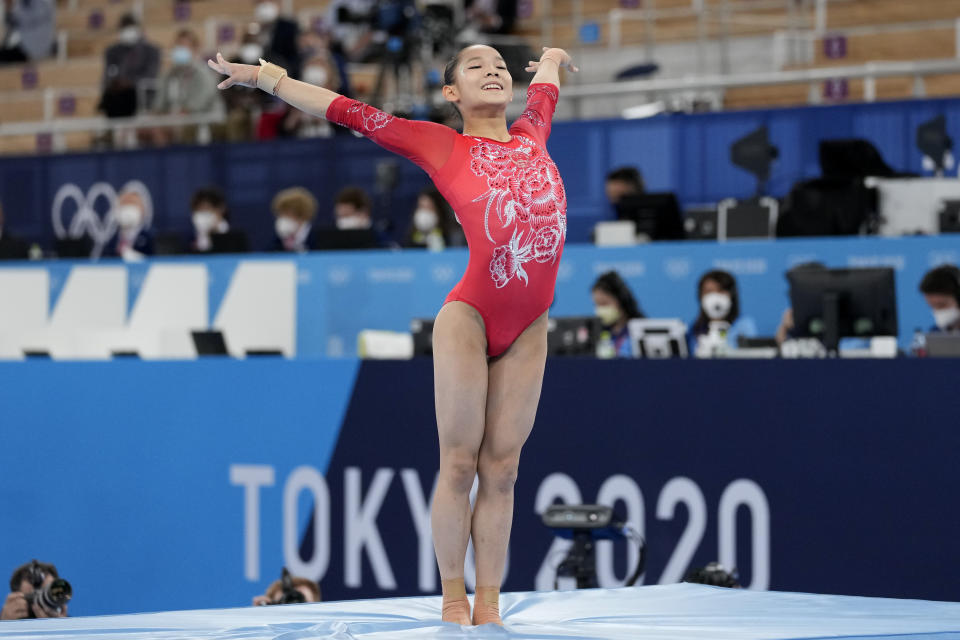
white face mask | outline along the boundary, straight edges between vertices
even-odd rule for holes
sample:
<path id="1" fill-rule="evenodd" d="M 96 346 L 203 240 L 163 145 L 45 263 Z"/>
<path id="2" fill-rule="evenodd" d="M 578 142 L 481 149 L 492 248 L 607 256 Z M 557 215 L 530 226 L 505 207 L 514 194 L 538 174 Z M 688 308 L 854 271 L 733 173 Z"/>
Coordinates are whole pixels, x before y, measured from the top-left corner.
<path id="1" fill-rule="evenodd" d="M 328 75 L 327 70 L 324 66 L 313 65 L 305 69 L 303 75 L 303 81 L 316 86 L 324 86 L 328 80 Z"/>
<path id="2" fill-rule="evenodd" d="M 368 229 L 371 225 L 370 221 L 364 217 L 356 215 L 351 215 L 336 218 L 336 225 L 338 229 L 345 230 Z"/>
<path id="3" fill-rule="evenodd" d="M 724 319 L 730 311 L 732 304 L 731 294 L 718 292 L 712 292 L 704 295 L 701 300 L 702 308 L 707 317 L 713 320 L 717 320 Z"/>
<path id="4" fill-rule="evenodd" d="M 293 218 L 288 216 L 279 216 L 275 222 L 275 229 L 276 233 L 280 238 L 284 239 L 292 237 L 298 230 L 300 226 L 299 222 Z"/>
<path id="5" fill-rule="evenodd" d="M 935 323 L 938 328 L 942 330 L 945 330 L 952 326 L 960 320 L 960 307 L 954 307 L 950 308 L 934 310 L 932 311 Z"/>
<path id="6" fill-rule="evenodd" d="M 213 229 L 217 221 L 217 216 L 213 211 L 205 210 L 198 210 L 192 213 L 192 222 L 198 233 L 205 234 L 209 234 Z"/>
<path id="7" fill-rule="evenodd" d="M 604 326 L 613 326 L 620 318 L 620 312 L 615 305 L 597 305 L 595 308 L 595 315 L 600 319 Z"/>
<path id="8" fill-rule="evenodd" d="M 247 43 L 242 46 L 240 50 L 239 55 L 242 61 L 247 64 L 257 64 L 263 55 L 263 47 L 256 43 Z"/>
<path id="9" fill-rule="evenodd" d="M 192 52 L 188 47 L 182 46 L 176 46 L 171 51 L 170 57 L 173 64 L 181 66 L 189 64 L 192 58 Z"/>
<path id="10" fill-rule="evenodd" d="M 136 26 L 128 26 L 120 30 L 118 37 L 119 41 L 122 43 L 130 45 L 136 44 L 140 39 L 140 29 Z"/>
<path id="11" fill-rule="evenodd" d="M 413 222 L 416 229 L 423 233 L 428 232 L 438 226 L 438 217 L 435 211 L 429 209 L 422 208 L 415 210 L 413 217 Z"/>
<path id="12" fill-rule="evenodd" d="M 141 223 L 142 216 L 140 208 L 135 205 L 129 204 L 125 205 L 121 205 L 116 209 L 115 218 L 119 226 L 123 229 L 130 229 L 138 227 Z"/>
<path id="13" fill-rule="evenodd" d="M 257 3 L 255 10 L 255 17 L 259 23 L 270 23 L 276 20 L 279 14 L 279 8 L 275 2 L 267 1 Z"/>

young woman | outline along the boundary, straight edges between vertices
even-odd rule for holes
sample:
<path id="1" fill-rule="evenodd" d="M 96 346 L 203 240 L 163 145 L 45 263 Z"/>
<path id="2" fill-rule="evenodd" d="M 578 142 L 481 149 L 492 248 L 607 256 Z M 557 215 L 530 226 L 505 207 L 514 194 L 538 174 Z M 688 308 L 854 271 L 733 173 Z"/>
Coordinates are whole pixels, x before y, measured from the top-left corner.
<path id="1" fill-rule="evenodd" d="M 627 325 L 631 319 L 645 317 L 628 285 L 616 271 L 609 271 L 599 276 L 591 290 L 591 294 L 595 307 L 595 314 L 600 320 L 604 329 L 609 331 L 614 344 L 617 357 L 633 357 Z"/>
<path id="2" fill-rule="evenodd" d="M 688 344 L 691 354 L 700 357 L 710 357 L 715 346 L 711 341 L 722 340 L 728 348 L 733 349 L 737 347 L 738 336 L 753 337 L 757 335 L 756 324 L 752 317 L 741 314 L 737 282 L 733 275 L 723 270 L 712 270 L 703 274 L 698 282 L 697 298 L 700 304 L 700 311 L 688 334 Z"/>
<path id="3" fill-rule="evenodd" d="M 440 449 L 440 474 L 432 509 L 432 527 L 443 592 L 442 620 L 462 624 L 500 623 L 499 594 L 512 521 L 514 487 L 522 447 L 532 429 L 540 395 L 546 355 L 547 310 L 552 300 L 566 229 L 566 198 L 559 172 L 545 149 L 558 96 L 560 66 L 576 71 L 564 50 L 545 48 L 539 61 L 530 61 L 527 71 L 535 72 L 522 116 L 509 129 L 504 114 L 513 94 L 512 79 L 500 54 L 490 46 L 476 45 L 461 50 L 445 69 L 443 96 L 457 108 L 464 122 L 463 134 L 439 124 L 403 120 L 332 92 L 287 77 L 283 69 L 263 61 L 257 66 L 228 63 L 220 54 L 210 67 L 229 77 L 218 85 L 222 90 L 235 85 L 261 88 L 304 111 L 359 131 L 381 146 L 406 157 L 426 171 L 453 209 L 466 234 L 470 255 L 466 272 L 447 298 L 436 319 L 433 335 L 436 410 Z M 472 618 L 464 586 L 464 560 L 471 533 L 476 555 L 476 593 Z M 476 476 L 480 481 L 473 511 L 468 496 Z"/>

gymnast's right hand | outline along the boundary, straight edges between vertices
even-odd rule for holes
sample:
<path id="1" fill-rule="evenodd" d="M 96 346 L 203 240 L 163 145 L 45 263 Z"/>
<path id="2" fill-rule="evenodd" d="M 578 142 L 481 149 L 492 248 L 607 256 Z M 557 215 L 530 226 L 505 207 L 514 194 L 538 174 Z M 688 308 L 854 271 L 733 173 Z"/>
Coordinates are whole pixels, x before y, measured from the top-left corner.
<path id="1" fill-rule="evenodd" d="M 224 59 L 221 53 L 217 52 L 216 61 L 212 60 L 208 60 L 208 66 L 219 73 L 228 76 L 227 78 L 218 84 L 218 89 L 226 89 L 232 86 L 241 86 L 257 88 L 257 78 L 260 67 L 257 65 L 249 65 L 229 62 Z"/>

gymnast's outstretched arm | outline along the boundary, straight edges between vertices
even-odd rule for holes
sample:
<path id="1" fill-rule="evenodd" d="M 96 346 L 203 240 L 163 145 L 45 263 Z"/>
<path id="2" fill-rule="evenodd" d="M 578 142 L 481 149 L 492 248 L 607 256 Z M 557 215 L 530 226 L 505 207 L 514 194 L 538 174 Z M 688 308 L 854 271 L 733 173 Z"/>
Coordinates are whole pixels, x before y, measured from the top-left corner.
<path id="1" fill-rule="evenodd" d="M 456 132 L 448 127 L 433 122 L 411 121 L 393 116 L 357 101 L 348 99 L 335 92 L 288 77 L 280 67 L 262 61 L 261 66 L 229 63 L 218 52 L 216 61 L 209 60 L 208 65 L 217 72 L 229 76 L 218 85 L 219 90 L 234 86 L 258 87 L 275 95 L 292 106 L 311 115 L 324 118 L 357 131 L 388 150 L 408 158 L 427 172 L 432 177 L 445 164 L 451 153 Z"/>
<path id="2" fill-rule="evenodd" d="M 321 87 L 309 84 L 284 75 L 275 86 L 274 95 L 298 109 L 313 116 L 325 118 L 329 106 L 340 94 Z M 258 75 L 264 67 L 261 66 L 227 62 L 219 52 L 215 60 L 208 60 L 208 66 L 219 73 L 229 76 L 217 85 L 219 89 L 226 89 L 232 86 L 258 87 Z"/>

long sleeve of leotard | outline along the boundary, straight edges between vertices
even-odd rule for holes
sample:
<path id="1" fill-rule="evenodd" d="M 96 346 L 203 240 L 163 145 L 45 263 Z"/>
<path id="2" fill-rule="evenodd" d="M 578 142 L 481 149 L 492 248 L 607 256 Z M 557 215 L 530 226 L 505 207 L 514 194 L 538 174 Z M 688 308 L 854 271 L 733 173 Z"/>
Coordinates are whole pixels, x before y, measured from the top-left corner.
<path id="1" fill-rule="evenodd" d="M 530 136 L 541 145 L 545 146 L 550 134 L 553 116 L 559 96 L 558 86 L 548 83 L 536 83 L 528 87 L 526 108 L 520 117 L 511 127 L 511 132 Z"/>
<path id="2" fill-rule="evenodd" d="M 427 172 L 431 177 L 444 166 L 450 157 L 457 133 L 448 127 L 436 123 L 423 121 L 413 121 L 393 116 L 361 102 L 340 96 L 331 103 L 326 113 L 327 120 L 347 127 L 362 134 L 388 150 L 408 158 Z"/>

